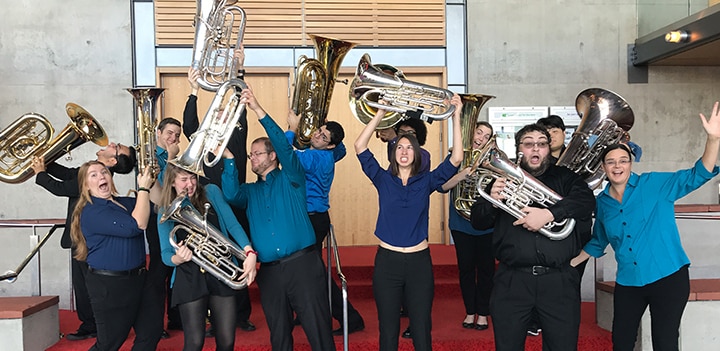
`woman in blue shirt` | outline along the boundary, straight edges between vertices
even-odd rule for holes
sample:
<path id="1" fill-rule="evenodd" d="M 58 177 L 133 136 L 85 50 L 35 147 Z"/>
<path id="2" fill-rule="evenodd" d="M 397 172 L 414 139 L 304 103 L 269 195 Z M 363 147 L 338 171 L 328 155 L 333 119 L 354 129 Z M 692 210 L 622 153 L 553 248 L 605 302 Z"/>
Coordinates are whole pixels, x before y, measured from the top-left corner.
<path id="1" fill-rule="evenodd" d="M 412 134 L 401 135 L 391 152 L 389 169 L 383 169 L 368 148 L 368 143 L 386 112 L 381 108 L 359 135 L 354 145 L 363 170 L 378 191 L 379 210 L 375 233 L 381 243 L 376 254 L 373 278 L 373 288 L 378 314 L 380 337 L 380 350 L 397 350 L 400 330 L 400 312 L 402 301 L 406 304 L 410 320 L 412 338 L 415 350 L 431 350 L 431 311 L 434 292 L 434 282 L 431 259 L 428 244 L 428 224 L 429 198 L 432 192 L 443 184 L 455 174 L 463 156 L 459 116 L 462 109 L 462 101 L 457 93 L 451 100 L 456 109 L 453 118 L 453 150 L 451 156 L 431 172 L 420 172 L 422 161 L 419 142 Z"/>
<path id="2" fill-rule="evenodd" d="M 184 336 L 184 350 L 203 350 L 207 312 L 209 308 L 213 316 L 216 344 L 216 350 L 234 350 L 236 318 L 236 291 L 191 261 L 193 252 L 182 242 L 189 233 L 182 231 L 176 231 L 175 240 L 180 247 L 176 250 L 170 243 L 170 233 L 177 223 L 173 220 L 158 221 L 158 229 L 162 259 L 165 264 L 175 268 L 172 280 L 173 291 L 171 305 L 178 306 L 183 326 Z M 185 202 L 204 213 L 205 203 L 212 205 L 207 212 L 207 222 L 231 237 L 245 251 L 247 258 L 243 263 L 244 272 L 240 279 L 246 278 L 249 286 L 256 276 L 256 253 L 253 251 L 247 236 L 227 203 L 223 198 L 221 190 L 214 184 L 203 186 L 198 183 L 197 175 L 188 172 L 178 167 L 168 164 L 165 169 L 165 176 L 161 199 L 158 204 L 158 219 L 162 217 L 167 208 L 177 196 L 186 196 Z"/>
<path id="3" fill-rule="evenodd" d="M 616 286 L 614 292 L 614 317 L 612 330 L 614 350 L 633 350 L 641 317 L 649 304 L 652 322 L 652 341 L 654 350 L 678 350 L 679 327 L 690 289 L 688 267 L 690 262 L 681 245 L 679 232 L 674 217 L 674 202 L 698 188 L 718 174 L 717 160 L 720 143 L 720 112 L 716 101 L 709 120 L 700 114 L 707 137 L 704 153 L 692 168 L 673 172 L 652 172 L 639 175 L 632 173 L 632 152 L 626 144 L 610 145 L 602 154 L 603 166 L 610 184 L 597 196 L 597 210 L 592 239 L 570 264 L 574 266 L 590 257 L 601 257 L 608 243 L 614 248 L 617 265 Z"/>
<path id="4" fill-rule="evenodd" d="M 78 172 L 78 183 L 80 195 L 72 216 L 71 237 L 73 242 L 75 259 L 88 262 L 88 273 L 86 283 L 97 326 L 97 339 L 91 350 L 118 350 L 126 339 L 131 328 L 140 329 L 147 328 L 149 324 L 143 292 L 146 277 L 145 262 L 145 243 L 143 230 L 147 227 L 150 211 L 149 190 L 154 180 L 149 173 L 149 169 L 137 178 L 138 187 L 137 197 L 119 197 L 110 172 L 104 164 L 98 161 L 89 161 L 82 165 Z M 156 339 L 146 341 L 144 345 L 135 344 L 134 349 L 152 350 L 156 348 L 160 335 Z"/>
<path id="5" fill-rule="evenodd" d="M 492 229 L 486 230 L 478 230 L 473 228 L 469 220 L 459 214 L 455 207 L 456 192 L 452 191 L 450 196 L 449 207 L 449 219 L 448 223 L 454 243 L 458 265 L 460 287 L 466 312 L 462 327 L 467 329 L 488 330 L 489 303 L 495 269 L 495 262 L 492 241 Z M 473 173 L 474 169 L 470 166 L 462 169 L 439 189 L 440 193 L 450 191 L 458 186 L 476 189 L 476 185 L 472 178 L 468 179 Z M 481 121 L 477 125 L 473 132 L 470 152 L 481 149 L 489 140 L 494 133 L 491 125 L 487 122 Z"/>

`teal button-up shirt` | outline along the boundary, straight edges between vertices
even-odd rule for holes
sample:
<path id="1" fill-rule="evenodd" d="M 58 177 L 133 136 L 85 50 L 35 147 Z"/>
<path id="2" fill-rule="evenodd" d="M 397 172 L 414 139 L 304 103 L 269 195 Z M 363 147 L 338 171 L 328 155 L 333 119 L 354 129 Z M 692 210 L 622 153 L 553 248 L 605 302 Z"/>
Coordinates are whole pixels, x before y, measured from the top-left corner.
<path id="1" fill-rule="evenodd" d="M 259 179 L 253 183 L 239 184 L 237 170 L 232 159 L 224 159 L 225 166 L 222 176 L 222 190 L 227 201 L 231 204 L 246 210 L 254 249 L 258 252 L 258 261 L 263 262 L 271 262 L 282 258 L 302 249 L 315 244 L 315 235 L 307 211 L 305 172 L 303 167 L 280 127 L 267 115 L 260 120 L 275 150 L 281 168 L 277 168 L 267 174 L 265 180 Z"/>
<path id="2" fill-rule="evenodd" d="M 674 202 L 698 188 L 718 174 L 718 166 L 714 167 L 713 172 L 708 172 L 699 159 L 692 168 L 675 172 L 652 172 L 639 175 L 633 173 L 628 181 L 621 203 L 610 196 L 609 185 L 597 196 L 596 218 L 591 241 L 583 249 L 593 257 L 601 257 L 608 243 L 614 248 L 617 265 L 616 283 L 626 286 L 642 286 L 652 283 L 672 274 L 690 262 L 682 246 L 674 215 Z"/>

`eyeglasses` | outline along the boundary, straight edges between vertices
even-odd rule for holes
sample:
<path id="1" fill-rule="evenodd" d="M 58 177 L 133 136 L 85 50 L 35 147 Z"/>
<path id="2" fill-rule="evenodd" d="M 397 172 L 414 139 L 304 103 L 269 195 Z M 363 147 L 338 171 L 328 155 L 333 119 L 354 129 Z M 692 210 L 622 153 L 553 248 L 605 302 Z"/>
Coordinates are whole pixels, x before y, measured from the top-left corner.
<path id="1" fill-rule="evenodd" d="M 540 149 L 548 147 L 549 143 L 546 141 L 541 141 L 537 142 L 524 142 L 520 143 L 521 146 L 526 149 L 531 149 L 535 147 L 540 148 Z"/>
<path id="2" fill-rule="evenodd" d="M 613 167 L 617 165 L 624 166 L 625 166 L 631 163 L 631 160 L 627 159 L 622 159 L 618 160 L 613 160 L 605 161 L 604 164 L 610 167 Z"/>
<path id="3" fill-rule="evenodd" d="M 251 153 L 247 155 L 247 158 L 250 159 L 254 157 L 259 157 L 259 155 L 266 154 L 268 154 L 268 152 L 254 152 L 256 153 Z"/>

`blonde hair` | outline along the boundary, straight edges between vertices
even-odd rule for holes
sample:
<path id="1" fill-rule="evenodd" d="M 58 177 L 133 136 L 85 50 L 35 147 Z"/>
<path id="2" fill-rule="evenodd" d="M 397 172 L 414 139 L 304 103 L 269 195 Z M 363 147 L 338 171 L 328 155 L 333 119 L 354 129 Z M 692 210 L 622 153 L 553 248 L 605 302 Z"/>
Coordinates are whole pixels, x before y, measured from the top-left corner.
<path id="1" fill-rule="evenodd" d="M 162 191 L 161 192 L 161 196 L 156 208 L 158 212 L 162 209 L 167 208 L 172 202 L 175 199 L 180 195 L 173 186 L 173 184 L 177 176 L 181 174 L 185 174 L 197 176 L 194 174 L 171 164 L 167 164 L 164 174 Z M 203 209 L 204 204 L 208 202 L 206 197 L 204 188 L 200 183 L 199 179 L 198 179 L 195 193 L 189 197 L 191 204 L 197 209 Z"/>
<path id="2" fill-rule="evenodd" d="M 71 237 L 74 250 L 74 258 L 79 261 L 85 261 L 87 257 L 88 251 L 86 240 L 81 229 L 81 215 L 84 208 L 88 203 L 92 205 L 92 199 L 89 188 L 86 183 L 86 179 L 89 168 L 94 165 L 99 165 L 106 169 L 108 168 L 102 163 L 98 161 L 88 161 L 81 166 L 78 172 L 78 184 L 80 195 L 72 214 L 71 229 Z M 117 196 L 117 190 L 115 187 L 112 176 L 110 178 L 111 196 Z"/>

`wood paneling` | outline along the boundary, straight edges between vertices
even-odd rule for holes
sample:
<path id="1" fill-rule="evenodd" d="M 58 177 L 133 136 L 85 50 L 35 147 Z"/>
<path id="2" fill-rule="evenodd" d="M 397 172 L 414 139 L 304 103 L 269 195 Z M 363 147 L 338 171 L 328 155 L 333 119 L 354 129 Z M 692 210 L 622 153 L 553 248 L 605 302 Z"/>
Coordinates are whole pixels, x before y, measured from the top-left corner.
<path id="1" fill-rule="evenodd" d="M 242 1 L 237 3 L 246 11 L 247 19 L 243 44 L 249 46 L 286 46 L 313 45 L 306 34 L 315 34 L 342 39 L 366 46 L 445 46 L 445 5 L 443 0 L 345 0 L 286 0 L 284 1 Z M 193 20 L 196 9 L 196 0 L 155 0 L 155 13 L 156 45 L 161 46 L 192 46 L 194 34 Z"/>
<path id="2" fill-rule="evenodd" d="M 346 136 L 344 142 L 348 151 L 347 156 L 336 164 L 336 173 L 330 196 L 331 202 L 330 214 L 339 245 L 347 246 L 356 245 L 373 245 L 379 243 L 374 235 L 374 231 L 378 208 L 377 192 L 361 169 L 353 148 L 354 141 L 364 127 L 351 113 L 348 104 L 348 86 L 337 82 L 329 110 L 328 120 L 333 120 L 343 124 Z M 292 69 L 266 68 L 254 68 L 246 73 L 246 81 L 254 90 L 259 102 L 281 127 L 287 127 L 286 118 L 289 105 Z M 187 68 L 163 69 L 159 76 L 162 87 L 167 89 L 158 107 L 160 116 L 172 116 L 182 120 L 182 112 L 190 89 L 186 78 Z M 443 230 L 447 197 L 435 192 L 431 198 L 429 233 L 430 243 L 445 243 L 447 237 Z M 431 164 L 433 168 L 441 162 L 447 152 L 441 137 L 449 122 L 436 122 L 428 126 L 428 136 L 425 148 L 433 155 Z M 436 86 L 443 85 L 445 71 L 441 68 L 401 68 L 411 80 Z M 372 138 L 369 147 L 384 168 L 388 165 L 386 144 L 377 139 Z M 248 113 L 248 144 L 256 138 L 265 134 L 253 112 Z M 199 95 L 198 111 L 201 119 L 214 95 L 202 90 Z M 338 79 L 352 79 L 354 73 L 352 69 L 345 68 L 340 71 Z M 257 178 L 248 167 L 247 172 L 247 181 L 253 181 Z M 187 144 L 187 140 L 182 140 L 181 151 Z"/>

